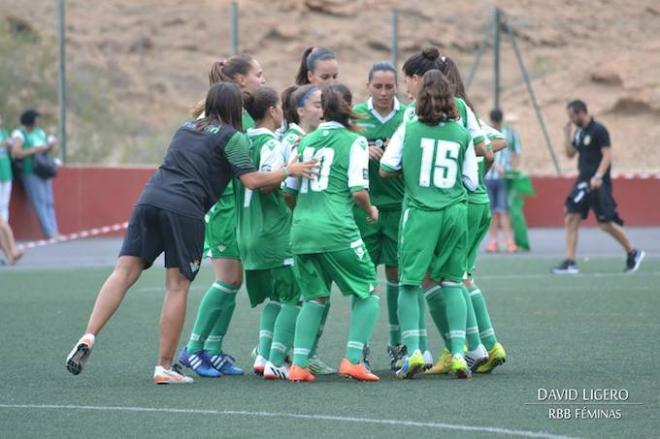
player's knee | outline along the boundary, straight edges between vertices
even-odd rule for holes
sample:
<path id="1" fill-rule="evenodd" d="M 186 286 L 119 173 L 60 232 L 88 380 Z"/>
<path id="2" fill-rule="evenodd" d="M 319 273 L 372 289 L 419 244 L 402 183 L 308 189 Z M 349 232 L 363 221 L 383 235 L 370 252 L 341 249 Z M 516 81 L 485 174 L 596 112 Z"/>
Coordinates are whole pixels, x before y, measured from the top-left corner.
<path id="1" fill-rule="evenodd" d="M 598 221 L 597 224 L 600 229 L 605 232 L 608 232 L 610 229 L 611 231 L 612 226 L 611 222 L 607 221 L 603 222 L 604 221 Z"/>

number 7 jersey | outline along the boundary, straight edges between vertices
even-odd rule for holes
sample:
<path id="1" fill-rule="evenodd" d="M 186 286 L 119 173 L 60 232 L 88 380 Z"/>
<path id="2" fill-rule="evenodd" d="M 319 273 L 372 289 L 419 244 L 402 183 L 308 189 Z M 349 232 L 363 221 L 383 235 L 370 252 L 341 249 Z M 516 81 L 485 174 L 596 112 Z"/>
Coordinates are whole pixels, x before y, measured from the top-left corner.
<path id="1" fill-rule="evenodd" d="M 317 160 L 319 173 L 317 178 L 307 179 L 290 179 L 287 183 L 288 190 L 298 192 L 291 233 L 291 249 L 294 254 L 304 254 L 330 252 L 347 249 L 360 242 L 360 234 L 353 216 L 353 203 L 352 193 L 369 188 L 368 169 L 368 144 L 365 138 L 349 130 L 338 122 L 327 122 L 319 125 L 318 129 L 304 137 L 301 141 L 297 151 L 299 160 Z"/>

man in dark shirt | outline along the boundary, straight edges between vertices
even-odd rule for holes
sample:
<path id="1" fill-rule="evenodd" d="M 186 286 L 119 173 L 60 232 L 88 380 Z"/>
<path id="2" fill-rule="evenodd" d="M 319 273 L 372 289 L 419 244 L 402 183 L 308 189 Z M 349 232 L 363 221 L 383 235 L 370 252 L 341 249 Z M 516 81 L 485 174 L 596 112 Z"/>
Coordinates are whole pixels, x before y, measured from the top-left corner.
<path id="1" fill-rule="evenodd" d="M 565 220 L 567 249 L 566 259 L 552 271 L 557 274 L 577 274 L 579 271 L 575 262 L 578 230 L 580 222 L 587 218 L 589 210 L 593 209 L 599 227 L 613 237 L 625 249 L 627 256 L 625 272 L 635 272 L 646 254 L 642 251 L 633 248 L 622 227 L 623 223 L 616 210 L 617 205 L 612 195 L 612 184 L 610 175 L 611 163 L 611 143 L 609 134 L 605 126 L 598 122 L 589 114 L 585 102 L 575 99 L 568 104 L 567 109 L 569 120 L 564 127 L 566 155 L 571 158 L 578 154 L 578 178 L 567 198 L 565 206 L 566 210 Z M 578 128 L 573 134 L 573 124 Z"/>

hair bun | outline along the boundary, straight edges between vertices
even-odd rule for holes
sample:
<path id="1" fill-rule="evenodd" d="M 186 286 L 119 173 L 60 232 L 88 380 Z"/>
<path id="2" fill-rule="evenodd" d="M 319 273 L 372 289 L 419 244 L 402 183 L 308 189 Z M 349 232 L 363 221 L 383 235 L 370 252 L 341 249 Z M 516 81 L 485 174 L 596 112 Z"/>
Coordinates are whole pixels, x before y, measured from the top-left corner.
<path id="1" fill-rule="evenodd" d="M 438 49 L 434 47 L 427 47 L 422 50 L 422 56 L 427 59 L 433 61 L 437 60 L 440 57 L 440 53 Z"/>

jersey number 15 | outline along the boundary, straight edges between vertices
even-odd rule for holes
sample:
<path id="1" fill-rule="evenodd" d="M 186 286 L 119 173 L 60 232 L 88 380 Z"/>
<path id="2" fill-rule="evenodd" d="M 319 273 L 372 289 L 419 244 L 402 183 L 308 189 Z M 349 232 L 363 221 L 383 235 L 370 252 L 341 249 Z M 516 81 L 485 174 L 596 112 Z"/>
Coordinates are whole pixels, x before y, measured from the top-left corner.
<path id="1" fill-rule="evenodd" d="M 435 187 L 442 189 L 447 189 L 455 186 L 458 170 L 458 162 L 460 147 L 458 143 L 450 141 L 438 140 L 431 138 L 422 138 L 420 146 L 422 150 L 422 156 L 419 180 L 420 187 L 430 187 L 431 181 Z"/>

